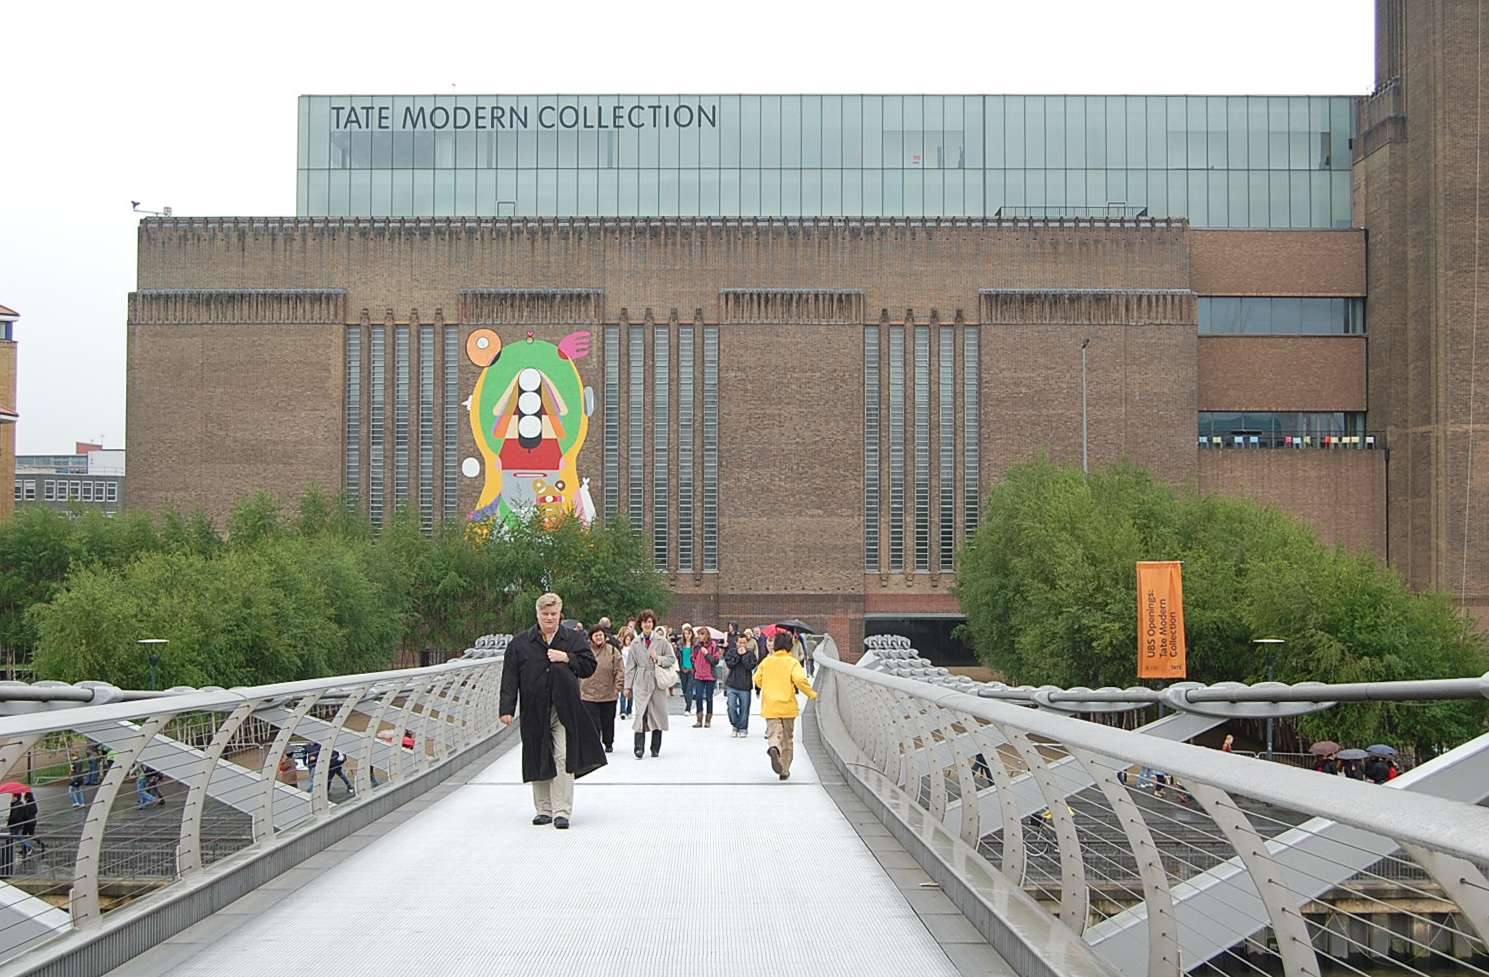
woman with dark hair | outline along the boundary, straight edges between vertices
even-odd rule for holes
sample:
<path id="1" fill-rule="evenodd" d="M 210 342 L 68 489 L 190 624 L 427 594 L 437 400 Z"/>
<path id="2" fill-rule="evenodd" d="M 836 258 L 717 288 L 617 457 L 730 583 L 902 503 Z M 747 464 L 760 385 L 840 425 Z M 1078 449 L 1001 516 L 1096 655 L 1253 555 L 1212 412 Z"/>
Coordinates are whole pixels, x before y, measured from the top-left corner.
<path id="1" fill-rule="evenodd" d="M 605 752 L 612 752 L 614 736 L 617 701 L 624 688 L 625 668 L 622 652 L 610 642 L 606 628 L 597 624 L 588 630 L 588 639 L 597 664 L 595 672 L 580 682 L 581 699 L 600 733 Z"/>
<path id="2" fill-rule="evenodd" d="M 668 730 L 667 689 L 658 686 L 656 673 L 659 666 L 675 670 L 677 666 L 677 656 L 667 640 L 656 628 L 656 613 L 648 609 L 638 614 L 638 624 L 641 630 L 631 644 L 625 678 L 625 694 L 633 699 L 634 754 L 638 760 L 644 757 L 647 731 L 651 733 L 650 754 L 655 757 L 659 755 L 663 730 Z"/>

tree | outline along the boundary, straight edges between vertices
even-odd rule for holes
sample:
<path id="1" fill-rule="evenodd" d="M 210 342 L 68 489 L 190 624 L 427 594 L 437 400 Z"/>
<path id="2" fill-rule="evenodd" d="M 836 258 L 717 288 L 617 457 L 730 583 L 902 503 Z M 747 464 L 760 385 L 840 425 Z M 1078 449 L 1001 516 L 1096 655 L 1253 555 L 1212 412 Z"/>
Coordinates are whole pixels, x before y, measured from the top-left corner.
<path id="1" fill-rule="evenodd" d="M 1189 678 L 1200 682 L 1265 679 L 1269 663 L 1250 642 L 1270 635 L 1287 640 L 1272 667 L 1279 681 L 1357 681 L 1478 675 L 1489 665 L 1489 647 L 1467 618 L 1437 594 L 1416 594 L 1370 556 L 1325 548 L 1307 526 L 1273 509 L 1240 500 L 1177 491 L 1126 463 L 1084 475 L 1041 458 L 1010 469 L 987 497 L 984 523 L 960 552 L 955 592 L 968 619 L 964 631 L 984 661 L 1018 683 L 1096 686 L 1133 684 L 1136 666 L 1136 563 L 1141 560 L 1183 560 Z M 1309 735 L 1362 743 L 1379 739 L 1433 748 L 1477 734 L 1486 714 L 1481 702 L 1406 706 L 1382 704 L 1339 707 L 1305 718 L 1299 725 Z"/>

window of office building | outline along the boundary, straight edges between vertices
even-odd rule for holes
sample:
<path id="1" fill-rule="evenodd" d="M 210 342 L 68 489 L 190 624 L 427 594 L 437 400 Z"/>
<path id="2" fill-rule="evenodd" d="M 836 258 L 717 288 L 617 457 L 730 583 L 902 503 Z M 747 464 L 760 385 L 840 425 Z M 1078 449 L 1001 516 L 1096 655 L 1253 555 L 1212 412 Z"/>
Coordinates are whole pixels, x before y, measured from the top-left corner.
<path id="1" fill-rule="evenodd" d="M 444 329 L 442 366 L 444 375 L 443 410 L 443 507 L 445 519 L 454 519 L 458 516 L 460 471 L 459 452 L 461 421 L 461 399 L 459 385 L 460 347 L 458 326 L 446 325 Z"/>
<path id="2" fill-rule="evenodd" d="M 643 326 L 633 324 L 630 328 L 628 367 L 629 382 L 628 395 L 628 512 L 631 528 L 638 533 L 644 532 L 645 450 L 645 334 Z"/>
<path id="3" fill-rule="evenodd" d="M 903 326 L 889 326 L 888 331 L 888 375 L 889 499 L 889 571 L 903 570 L 905 565 L 905 417 L 905 339 Z"/>
<path id="4" fill-rule="evenodd" d="M 619 410 L 620 374 L 620 326 L 608 325 L 604 329 L 603 430 L 603 514 L 607 522 L 617 517 L 619 503 L 619 444 L 620 422 Z"/>
<path id="5" fill-rule="evenodd" d="M 118 482 L 108 482 L 106 485 L 106 493 L 105 502 L 114 503 L 118 501 Z"/>
<path id="6" fill-rule="evenodd" d="M 1258 447 L 1323 446 L 1337 438 L 1361 438 L 1365 433 L 1365 414 L 1361 412 L 1215 412 L 1199 412 L 1199 434 L 1202 444 L 1212 447 Z M 1353 442 L 1364 446 L 1363 440 Z"/>
<path id="7" fill-rule="evenodd" d="M 719 327 L 705 325 L 703 329 L 703 455 L 702 511 L 703 515 L 703 571 L 717 571 L 719 566 L 719 411 L 718 391 L 719 339 Z"/>
<path id="8" fill-rule="evenodd" d="M 369 351 L 368 472 L 368 517 L 374 527 L 382 526 L 384 519 L 385 493 L 385 410 L 386 384 L 386 327 L 382 325 L 370 326 Z"/>
<path id="9" fill-rule="evenodd" d="M 399 325 L 395 327 L 394 366 L 395 397 L 394 406 L 394 507 L 401 507 L 407 504 L 409 488 L 410 448 L 410 391 L 411 375 L 409 326 Z"/>
<path id="10" fill-rule="evenodd" d="M 1364 298 L 1273 297 L 1201 297 L 1198 301 L 1198 332 L 1202 335 L 1362 335 L 1365 331 Z"/>
<path id="11" fill-rule="evenodd" d="M 345 338 L 345 419 L 344 444 L 344 490 L 348 501 L 354 508 L 360 500 L 362 411 L 362 328 L 358 326 L 348 326 Z"/>
<path id="12" fill-rule="evenodd" d="M 664 568 L 668 566 L 669 525 L 668 509 L 673 487 L 669 482 L 670 414 L 670 332 L 667 324 L 653 327 L 653 410 L 652 477 L 653 504 L 652 543 L 654 565 Z"/>
<path id="13" fill-rule="evenodd" d="M 14 483 L 14 500 L 17 502 L 22 501 L 23 491 L 22 483 L 19 480 Z"/>
<path id="14" fill-rule="evenodd" d="M 435 454 L 434 431 L 435 350 L 435 325 L 420 325 L 419 330 L 419 372 L 418 409 L 418 462 L 419 480 L 418 495 L 421 528 L 427 534 L 432 533 L 434 517 L 434 460 Z"/>
<path id="15" fill-rule="evenodd" d="M 963 381 L 963 510 L 964 538 L 970 539 L 980 523 L 980 364 L 978 327 L 966 325 L 963 329 L 962 377 Z"/>
<path id="16" fill-rule="evenodd" d="M 913 427 L 914 449 L 914 533 L 915 549 L 913 565 L 917 571 L 928 571 L 930 567 L 930 480 L 931 464 L 930 433 L 930 330 L 928 326 L 914 326 L 913 388 L 914 392 Z"/>
<path id="17" fill-rule="evenodd" d="M 43 501 L 56 501 L 57 497 L 56 492 L 56 481 L 51 479 L 44 480 L 43 487 Z"/>
<path id="18" fill-rule="evenodd" d="M 938 569 L 951 571 L 954 567 L 955 545 L 955 473 L 956 439 L 955 400 L 956 389 L 955 372 L 955 329 L 942 327 L 938 335 L 938 360 L 937 364 L 938 406 L 937 446 L 938 450 Z"/>
<path id="19" fill-rule="evenodd" d="M 677 399 L 679 459 L 676 495 L 677 505 L 677 569 L 683 573 L 694 570 L 693 498 L 695 470 L 694 459 L 694 327 L 690 325 L 678 325 L 678 380 Z"/>
<path id="20" fill-rule="evenodd" d="M 866 571 L 880 570 L 880 368 L 880 327 L 870 325 L 864 329 L 864 482 L 864 554 Z"/>

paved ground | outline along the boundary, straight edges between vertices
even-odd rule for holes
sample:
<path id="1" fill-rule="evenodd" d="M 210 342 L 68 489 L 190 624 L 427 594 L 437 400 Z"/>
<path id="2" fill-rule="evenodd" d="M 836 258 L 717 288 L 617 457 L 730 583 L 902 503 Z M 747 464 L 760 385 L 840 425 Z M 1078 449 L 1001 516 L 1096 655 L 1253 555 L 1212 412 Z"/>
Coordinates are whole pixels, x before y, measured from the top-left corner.
<path id="1" fill-rule="evenodd" d="M 634 759 L 620 733 L 611 765 L 579 782 L 572 830 L 530 826 L 531 790 L 520 782 L 520 752 L 514 748 L 461 784 L 401 810 L 116 971 L 115 975 L 299 975 L 310 960 L 318 973 L 601 974 L 694 977 L 902 974 L 951 977 L 1010 973 L 998 958 L 975 952 L 980 943 L 965 920 L 867 820 L 867 810 L 839 808 L 819 781 L 811 756 L 799 746 L 790 782 L 780 782 L 768 766 L 759 716 L 749 739 L 734 739 L 720 710 L 711 729 L 691 729 L 691 718 L 676 716 L 658 758 Z"/>

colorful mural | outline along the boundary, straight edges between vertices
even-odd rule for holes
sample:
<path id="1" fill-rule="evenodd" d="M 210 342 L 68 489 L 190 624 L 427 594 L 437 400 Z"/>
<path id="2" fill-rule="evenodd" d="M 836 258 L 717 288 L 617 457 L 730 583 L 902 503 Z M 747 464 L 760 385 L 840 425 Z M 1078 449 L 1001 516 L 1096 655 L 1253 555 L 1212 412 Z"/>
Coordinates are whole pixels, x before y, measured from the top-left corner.
<path id="1" fill-rule="evenodd" d="M 530 329 L 522 341 L 505 345 L 493 329 L 483 328 L 473 331 L 466 341 L 466 355 L 481 371 L 466 406 L 481 459 L 468 458 L 462 470 L 470 478 L 484 473 L 484 484 L 476 507 L 468 516 L 473 523 L 496 518 L 508 523 L 524 520 L 537 510 L 545 526 L 553 528 L 572 511 L 588 526 L 595 515 L 587 479 L 579 480 L 576 461 L 586 438 L 594 403 L 593 390 L 585 385 L 576 364 L 590 353 L 591 334 L 585 330 L 569 333 L 558 344 L 537 340 Z"/>

